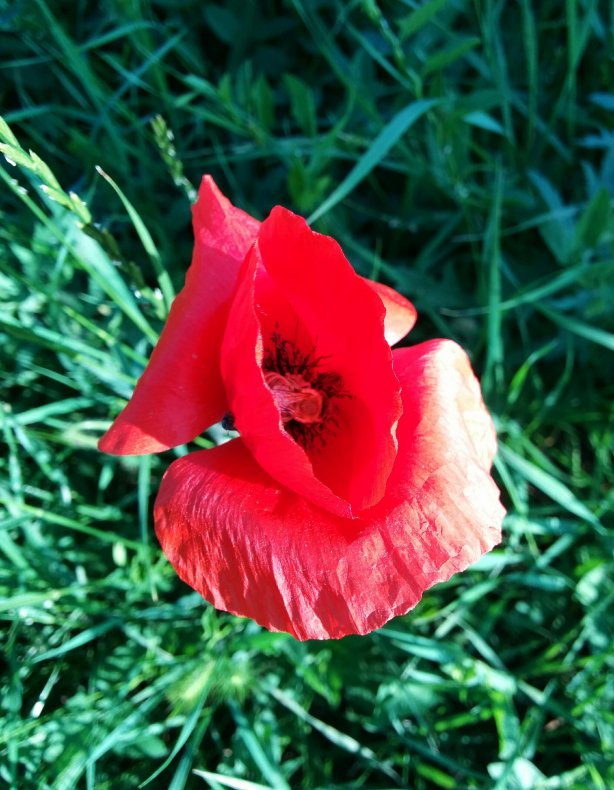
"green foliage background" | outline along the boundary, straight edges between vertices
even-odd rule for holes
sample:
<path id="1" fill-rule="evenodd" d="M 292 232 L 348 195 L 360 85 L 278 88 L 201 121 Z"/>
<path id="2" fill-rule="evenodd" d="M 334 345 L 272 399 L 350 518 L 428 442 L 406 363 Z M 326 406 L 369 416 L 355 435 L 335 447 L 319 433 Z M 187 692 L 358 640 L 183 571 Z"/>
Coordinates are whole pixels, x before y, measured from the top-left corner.
<path id="1" fill-rule="evenodd" d="M 0 785 L 15 788 L 225 788 L 467 788 L 520 790 L 614 787 L 612 520 L 614 193 L 614 25 L 612 3 L 595 0 L 426 0 L 233 0 L 217 3 L 189 0 L 0 0 L 0 140 L 6 159 L 0 166 L 0 421 L 0 607 L 3 660 L 0 703 Z M 439 335 L 454 338 L 470 352 L 501 437 L 496 472 L 508 511 L 503 544 L 471 570 L 430 591 L 414 611 L 368 637 L 302 644 L 214 610 L 179 582 L 154 540 L 149 509 L 162 474 L 174 456 L 115 459 L 96 452 L 95 441 L 129 396 L 163 322 L 171 294 L 180 287 L 191 255 L 190 202 L 204 172 L 210 172 L 235 203 L 261 218 L 278 202 L 313 218 L 316 228 L 337 237 L 359 272 L 392 284 L 415 302 L 421 317 L 411 342 Z"/>

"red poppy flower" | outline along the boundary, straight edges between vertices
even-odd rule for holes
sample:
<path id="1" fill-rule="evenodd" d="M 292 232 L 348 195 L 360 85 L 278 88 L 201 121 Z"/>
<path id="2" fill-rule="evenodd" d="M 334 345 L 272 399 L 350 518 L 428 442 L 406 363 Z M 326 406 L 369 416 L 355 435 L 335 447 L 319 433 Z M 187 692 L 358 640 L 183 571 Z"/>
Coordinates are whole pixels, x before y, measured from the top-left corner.
<path id="1" fill-rule="evenodd" d="M 428 587 L 467 567 L 499 541 L 503 509 L 489 471 L 496 449 L 494 430 L 466 355 L 456 344 L 442 339 L 392 351 L 390 346 L 408 333 L 417 318 L 414 307 L 394 290 L 357 276 L 334 240 L 313 232 L 301 218 L 278 206 L 262 224 L 229 203 L 209 177 L 204 177 L 194 211 L 195 249 L 185 286 L 175 301 L 158 343 L 129 403 L 99 443 L 103 451 L 119 454 L 157 452 L 188 441 L 222 418 L 240 437 L 213 449 L 192 453 L 174 462 L 164 476 L 154 509 L 156 531 L 164 551 L 181 578 L 217 607 L 252 618 L 272 630 L 288 631 L 300 639 L 337 637 L 370 631 L 414 606 Z"/>

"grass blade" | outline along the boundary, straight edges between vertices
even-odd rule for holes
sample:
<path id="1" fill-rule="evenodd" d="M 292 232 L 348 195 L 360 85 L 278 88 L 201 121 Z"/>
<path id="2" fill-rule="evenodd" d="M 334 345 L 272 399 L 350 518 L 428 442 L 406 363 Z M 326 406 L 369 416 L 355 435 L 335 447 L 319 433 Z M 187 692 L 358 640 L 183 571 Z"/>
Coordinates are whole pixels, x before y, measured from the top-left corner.
<path id="1" fill-rule="evenodd" d="M 153 265 L 164 300 L 167 314 L 175 295 L 168 273 L 164 268 L 159 254 L 152 237 L 137 211 L 114 180 L 97 165 L 96 170 L 110 185 L 117 194 L 125 208 L 142 243 Z"/>
<path id="2" fill-rule="evenodd" d="M 377 136 L 367 151 L 346 177 L 312 215 L 308 219 L 309 225 L 315 222 L 351 193 L 358 185 L 380 162 L 416 121 L 431 109 L 440 104 L 441 100 L 431 99 L 424 99 L 412 103 L 397 114 L 391 120 Z"/>

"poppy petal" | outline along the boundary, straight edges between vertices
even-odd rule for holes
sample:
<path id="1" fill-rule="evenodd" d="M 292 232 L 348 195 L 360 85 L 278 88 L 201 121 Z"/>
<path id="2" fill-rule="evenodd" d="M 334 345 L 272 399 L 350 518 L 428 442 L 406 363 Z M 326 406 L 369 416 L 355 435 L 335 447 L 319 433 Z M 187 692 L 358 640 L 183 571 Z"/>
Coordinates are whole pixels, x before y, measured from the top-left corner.
<path id="1" fill-rule="evenodd" d="M 411 331 L 417 320 L 417 310 L 412 303 L 392 288 L 384 284 L 364 278 L 365 280 L 381 299 L 386 310 L 384 322 L 386 341 L 392 346 L 403 338 Z"/>
<path id="2" fill-rule="evenodd" d="M 363 279 L 357 276 L 334 239 L 312 232 L 304 219 L 278 206 L 262 224 L 257 243 L 250 253 L 252 261 L 241 275 L 230 314 L 222 352 L 222 371 L 237 428 L 260 465 L 277 480 L 325 509 L 346 517 L 378 502 L 383 496 L 396 454 L 395 428 L 402 409 L 399 385 L 393 370 L 391 351 L 383 335 L 384 313 L 381 301 Z M 335 412 L 319 444 L 302 447 L 285 431 L 261 369 L 265 347 L 279 334 L 319 361 L 314 368 L 338 379 L 339 396 L 332 399 Z"/>
<path id="3" fill-rule="evenodd" d="M 338 638 L 351 633 L 365 634 L 416 605 L 425 590 L 470 565 L 500 540 L 500 527 L 504 512 L 488 468 L 496 449 L 493 428 L 466 355 L 455 343 L 437 340 L 395 352 L 395 367 L 403 388 L 404 412 L 398 427 L 399 452 L 384 500 L 353 521 L 328 514 L 272 480 L 256 463 L 241 440 L 175 460 L 164 477 L 155 506 L 156 531 L 162 547 L 181 578 L 218 608 L 252 618 L 271 630 L 288 631 L 299 639 Z"/>
<path id="4" fill-rule="evenodd" d="M 257 277 L 266 278 L 266 273 L 259 270 L 259 258 L 254 247 L 247 256 L 242 269 L 229 316 L 222 351 L 222 371 L 225 381 L 229 405 L 237 428 L 246 444 L 260 463 L 274 476 L 283 480 L 283 484 L 329 511 L 349 518 L 352 514 L 350 504 L 316 477 L 311 463 L 305 451 L 282 427 L 279 411 L 270 390 L 265 384 L 262 368 L 263 356 L 259 322 L 256 314 L 254 290 Z"/>
<path id="5" fill-rule="evenodd" d="M 129 402 L 100 441 L 99 448 L 105 452 L 116 454 L 139 454 L 163 451 L 193 439 L 207 427 L 221 418 L 227 406 L 219 363 L 220 349 L 229 305 L 241 263 L 258 232 L 259 223 L 243 211 L 233 206 L 220 192 L 211 177 L 204 176 L 197 201 L 193 208 L 195 243 L 192 263 L 187 273 L 185 286 L 175 299 L 157 344 Z"/>

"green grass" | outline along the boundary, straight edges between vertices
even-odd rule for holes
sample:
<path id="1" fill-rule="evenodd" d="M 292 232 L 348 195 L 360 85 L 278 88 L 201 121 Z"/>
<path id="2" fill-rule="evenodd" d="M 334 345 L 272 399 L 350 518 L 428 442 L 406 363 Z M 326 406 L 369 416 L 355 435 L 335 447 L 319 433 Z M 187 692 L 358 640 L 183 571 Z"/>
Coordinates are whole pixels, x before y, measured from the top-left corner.
<path id="1" fill-rule="evenodd" d="M 496 3 L 490 0 L 277 1 L 109 0 L 105 3 L 0 0 L 0 106 L 4 117 L 0 196 L 0 611 L 4 660 L 0 692 L 0 785 L 15 788 L 197 788 L 471 788 L 505 790 L 607 789 L 614 785 L 613 568 L 612 368 L 614 275 L 614 55 L 611 7 L 596 0 Z M 421 316 L 411 342 L 439 335 L 456 339 L 470 352 L 501 436 L 496 472 L 508 511 L 503 544 L 466 573 L 429 592 L 415 611 L 367 637 L 305 644 L 215 611 L 178 581 L 152 535 L 151 507 L 162 473 L 174 456 L 117 459 L 99 454 L 94 443 L 131 393 L 191 258 L 190 201 L 204 172 L 211 172 L 232 201 L 261 218 L 278 202 L 314 219 L 316 228 L 337 237 L 359 272 L 392 284 L 414 301 Z"/>

